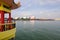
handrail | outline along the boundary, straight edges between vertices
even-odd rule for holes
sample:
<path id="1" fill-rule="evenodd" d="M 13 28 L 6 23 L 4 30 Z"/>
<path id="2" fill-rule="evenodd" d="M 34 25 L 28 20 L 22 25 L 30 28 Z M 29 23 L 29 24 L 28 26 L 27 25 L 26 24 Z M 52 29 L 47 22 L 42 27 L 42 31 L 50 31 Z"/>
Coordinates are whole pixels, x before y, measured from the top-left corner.
<path id="1" fill-rule="evenodd" d="M 15 24 L 15 21 L 14 23 L 10 23 L 0 24 L 1 25 L 8 25 Z"/>
<path id="2" fill-rule="evenodd" d="M 0 24 L 0 26 L 2 26 L 4 31 L 10 30 L 16 27 L 15 26 L 16 23 L 14 22 L 15 23 L 10 23 Z"/>

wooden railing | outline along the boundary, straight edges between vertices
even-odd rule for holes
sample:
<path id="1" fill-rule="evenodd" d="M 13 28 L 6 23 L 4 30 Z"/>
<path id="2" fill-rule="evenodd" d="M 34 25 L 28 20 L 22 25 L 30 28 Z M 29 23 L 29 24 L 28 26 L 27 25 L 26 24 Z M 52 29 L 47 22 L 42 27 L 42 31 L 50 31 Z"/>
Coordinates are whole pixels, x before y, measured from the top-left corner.
<path id="1" fill-rule="evenodd" d="M 3 31 L 6 31 L 12 29 L 16 27 L 15 25 L 16 25 L 15 21 L 14 23 L 10 23 L 0 24 L 0 26 L 4 27 L 3 28 Z"/>

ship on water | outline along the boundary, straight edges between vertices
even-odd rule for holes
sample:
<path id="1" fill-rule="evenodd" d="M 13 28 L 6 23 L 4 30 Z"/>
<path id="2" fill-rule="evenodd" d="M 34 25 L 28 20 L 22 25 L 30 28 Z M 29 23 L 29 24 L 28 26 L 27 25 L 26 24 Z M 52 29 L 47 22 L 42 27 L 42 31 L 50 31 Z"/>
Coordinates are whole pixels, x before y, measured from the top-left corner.
<path id="1" fill-rule="evenodd" d="M 8 40 L 15 37 L 16 25 L 15 27 L 16 24 L 13 20 L 12 22 L 11 15 L 11 10 L 13 10 L 19 8 L 21 6 L 19 1 L 17 4 L 13 1 L 15 0 L 0 0 L 0 40 Z M 8 20 L 5 20 L 5 14 L 8 14 Z"/>

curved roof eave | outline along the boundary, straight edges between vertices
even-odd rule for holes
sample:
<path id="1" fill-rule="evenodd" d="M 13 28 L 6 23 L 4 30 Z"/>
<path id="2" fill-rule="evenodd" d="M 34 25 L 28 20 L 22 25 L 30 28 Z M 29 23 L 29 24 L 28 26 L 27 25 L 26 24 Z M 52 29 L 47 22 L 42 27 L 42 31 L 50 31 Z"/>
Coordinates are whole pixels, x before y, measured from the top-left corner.
<path id="1" fill-rule="evenodd" d="M 14 1 L 15 0 L 0 0 L 10 6 L 11 9 L 15 9 L 21 6 L 19 1 L 17 5 Z"/>

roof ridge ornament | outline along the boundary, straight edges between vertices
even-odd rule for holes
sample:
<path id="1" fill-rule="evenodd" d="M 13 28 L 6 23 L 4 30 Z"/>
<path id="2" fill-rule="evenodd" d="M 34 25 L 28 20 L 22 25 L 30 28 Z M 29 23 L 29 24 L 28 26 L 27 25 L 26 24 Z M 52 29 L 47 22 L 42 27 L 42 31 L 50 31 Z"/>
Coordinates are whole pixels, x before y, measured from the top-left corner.
<path id="1" fill-rule="evenodd" d="M 19 1 L 17 4 L 18 8 L 19 7 L 21 6 Z"/>

